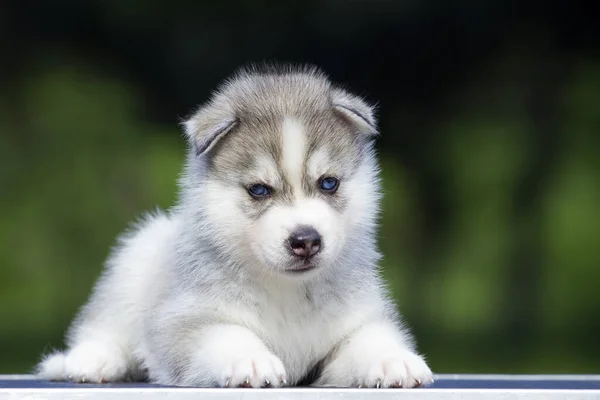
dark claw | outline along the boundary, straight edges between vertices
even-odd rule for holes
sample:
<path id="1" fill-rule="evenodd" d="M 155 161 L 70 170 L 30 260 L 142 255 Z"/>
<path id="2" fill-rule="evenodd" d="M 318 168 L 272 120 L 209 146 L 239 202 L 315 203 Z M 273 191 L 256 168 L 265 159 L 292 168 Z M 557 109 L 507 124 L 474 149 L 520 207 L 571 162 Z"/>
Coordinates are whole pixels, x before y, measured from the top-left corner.
<path id="1" fill-rule="evenodd" d="M 246 378 L 239 386 L 239 387 L 244 388 L 250 388 L 252 387 L 249 381 L 249 378 Z"/>

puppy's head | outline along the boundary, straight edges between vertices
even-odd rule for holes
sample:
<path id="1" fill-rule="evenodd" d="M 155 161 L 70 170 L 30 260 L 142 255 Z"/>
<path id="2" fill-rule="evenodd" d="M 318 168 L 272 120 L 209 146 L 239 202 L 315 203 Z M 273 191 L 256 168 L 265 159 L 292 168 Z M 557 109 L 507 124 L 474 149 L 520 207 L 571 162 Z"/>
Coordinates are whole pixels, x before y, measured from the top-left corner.
<path id="1" fill-rule="evenodd" d="M 188 169 L 192 178 L 196 173 L 200 178 L 187 183 L 187 207 L 198 207 L 204 220 L 196 226 L 206 231 L 204 238 L 214 244 L 225 257 L 239 264 L 290 277 L 310 277 L 350 259 L 357 261 L 374 250 L 374 234 L 379 196 L 379 177 L 373 149 L 373 140 L 377 132 L 373 109 L 362 100 L 331 84 L 325 76 L 315 69 L 289 68 L 244 70 L 223 85 L 210 101 L 185 122 L 185 130 L 192 148 Z"/>

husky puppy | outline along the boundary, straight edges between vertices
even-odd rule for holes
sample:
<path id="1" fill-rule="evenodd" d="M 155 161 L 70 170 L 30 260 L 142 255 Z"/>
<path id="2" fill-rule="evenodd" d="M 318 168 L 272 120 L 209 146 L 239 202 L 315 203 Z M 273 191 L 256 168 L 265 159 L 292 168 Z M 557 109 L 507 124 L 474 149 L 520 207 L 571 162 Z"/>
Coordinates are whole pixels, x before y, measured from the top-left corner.
<path id="1" fill-rule="evenodd" d="M 66 351 L 45 355 L 37 368 L 39 378 L 80 382 L 108 382 L 141 379 L 164 385 L 215 387 L 275 387 L 287 385 L 308 385 L 346 387 L 414 387 L 432 383 L 432 374 L 400 320 L 379 274 L 376 238 L 381 185 L 374 146 L 377 129 L 373 108 L 360 98 L 331 83 L 323 73 L 312 67 L 264 67 L 245 68 L 226 81 L 205 105 L 183 124 L 190 150 L 180 184 L 179 202 L 168 213 L 157 212 L 147 217 L 119 241 L 89 299 L 69 328 Z"/>

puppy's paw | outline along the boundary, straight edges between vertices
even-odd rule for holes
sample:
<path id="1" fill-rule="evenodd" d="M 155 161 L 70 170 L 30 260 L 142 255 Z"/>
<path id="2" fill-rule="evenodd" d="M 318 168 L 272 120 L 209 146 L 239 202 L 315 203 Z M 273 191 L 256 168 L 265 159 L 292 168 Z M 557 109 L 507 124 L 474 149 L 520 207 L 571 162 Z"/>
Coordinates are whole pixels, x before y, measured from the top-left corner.
<path id="1" fill-rule="evenodd" d="M 281 360 L 266 350 L 249 354 L 245 354 L 228 361 L 224 366 L 220 374 L 218 382 L 219 386 L 224 387 L 246 387 L 250 388 L 269 387 L 277 387 L 287 385 L 285 369 Z"/>
<path id="2" fill-rule="evenodd" d="M 427 386 L 433 382 L 433 377 L 431 371 L 422 357 L 409 351 L 398 351 L 390 354 L 366 357 L 364 361 L 364 368 L 359 368 L 356 370 L 357 376 L 355 378 L 358 383 L 358 387 L 379 388 L 410 388 L 423 386 Z"/>
<path id="3" fill-rule="evenodd" d="M 216 325 L 206 328 L 201 338 L 201 345 L 193 360 L 189 375 L 182 377 L 180 384 L 192 386 L 243 387 L 254 388 L 287 386 L 286 370 L 281 360 L 269 350 L 263 342 L 251 331 L 244 327 L 232 325 Z"/>
<path id="4" fill-rule="evenodd" d="M 357 331 L 337 348 L 316 384 L 320 386 L 385 388 L 409 388 L 430 385 L 433 381 L 432 372 L 422 357 L 414 353 L 406 343 L 402 332 L 392 324 L 383 322 L 366 325 Z"/>
<path id="5" fill-rule="evenodd" d="M 123 381 L 127 374 L 127 362 L 122 351 L 116 346 L 112 346 L 99 342 L 86 342 L 73 347 L 64 357 L 64 366 L 63 379 L 83 383 L 101 383 L 119 381 Z"/>

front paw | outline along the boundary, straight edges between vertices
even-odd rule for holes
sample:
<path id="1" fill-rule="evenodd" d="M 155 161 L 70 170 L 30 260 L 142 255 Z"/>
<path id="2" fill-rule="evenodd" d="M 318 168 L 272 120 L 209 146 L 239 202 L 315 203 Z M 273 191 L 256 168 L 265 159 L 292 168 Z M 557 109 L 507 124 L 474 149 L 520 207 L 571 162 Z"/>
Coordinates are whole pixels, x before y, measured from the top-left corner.
<path id="1" fill-rule="evenodd" d="M 349 387 L 392 388 L 409 388 L 430 385 L 433 381 L 432 372 L 422 357 L 414 353 L 407 344 L 405 335 L 393 324 L 386 322 L 365 325 L 344 341 L 332 355 L 316 385 L 321 386 Z"/>
<path id="2" fill-rule="evenodd" d="M 269 387 L 277 387 L 287 385 L 285 374 L 285 368 L 279 358 L 275 356 L 266 350 L 251 354 L 241 355 L 224 363 L 223 367 L 219 375 L 218 384 L 222 387 L 246 387 L 250 388 Z"/>
<path id="3" fill-rule="evenodd" d="M 247 387 L 251 388 L 287 386 L 286 371 L 282 362 L 276 355 L 272 353 L 254 333 L 244 327 L 232 325 L 216 325 L 205 328 L 200 340 L 201 345 L 196 353 L 191 366 L 186 368 L 189 372 L 177 383 L 187 386 Z"/>
<path id="4" fill-rule="evenodd" d="M 430 369 L 422 357 L 407 350 L 403 351 L 398 351 L 391 354 L 368 357 L 364 360 L 364 368 L 357 369 L 358 376 L 355 377 L 358 387 L 373 388 L 411 388 L 415 387 L 426 386 L 433 383 L 433 377 Z"/>

